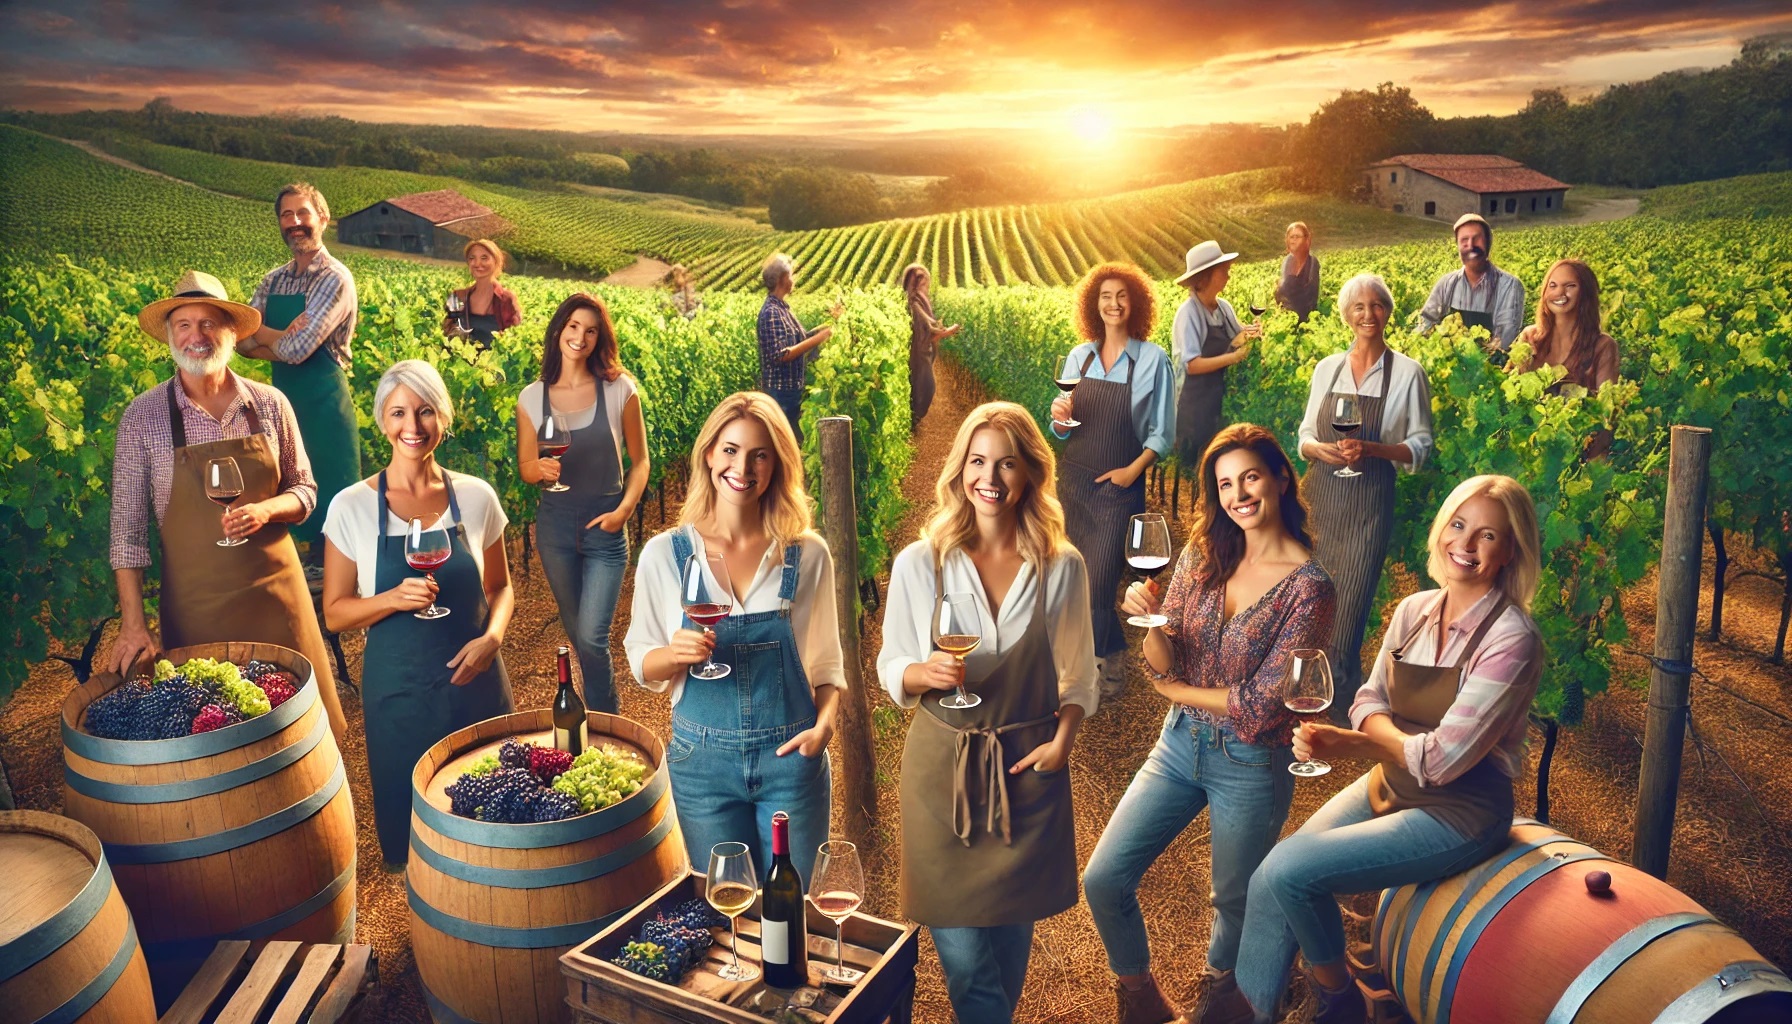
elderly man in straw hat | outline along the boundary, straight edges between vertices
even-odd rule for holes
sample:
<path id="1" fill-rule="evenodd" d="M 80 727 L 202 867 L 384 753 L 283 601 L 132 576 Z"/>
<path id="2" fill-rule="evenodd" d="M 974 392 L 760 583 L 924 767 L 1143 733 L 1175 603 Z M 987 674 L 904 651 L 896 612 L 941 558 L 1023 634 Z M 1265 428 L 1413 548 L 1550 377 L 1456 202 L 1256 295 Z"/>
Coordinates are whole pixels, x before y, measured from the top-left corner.
<path id="1" fill-rule="evenodd" d="M 143 656 L 161 649 L 223 641 L 266 642 L 294 648 L 311 660 L 333 730 L 340 740 L 344 722 L 320 631 L 288 526 L 308 518 L 317 503 L 317 489 L 289 400 L 271 386 L 238 377 L 228 366 L 239 338 L 252 336 L 262 322 L 258 310 L 229 300 L 222 284 L 210 274 L 189 271 L 175 284 L 173 296 L 150 303 L 139 314 L 139 325 L 147 335 L 168 345 L 178 372 L 134 400 L 119 422 L 114 460 L 110 552 L 120 599 L 121 629 L 106 667 L 124 674 Z M 143 601 L 144 570 L 151 563 L 147 531 L 153 509 L 161 544 L 160 643 L 148 631 Z M 230 489 L 226 467 L 233 462 L 241 478 L 241 493 L 221 511 L 208 498 L 208 481 L 216 492 Z"/>

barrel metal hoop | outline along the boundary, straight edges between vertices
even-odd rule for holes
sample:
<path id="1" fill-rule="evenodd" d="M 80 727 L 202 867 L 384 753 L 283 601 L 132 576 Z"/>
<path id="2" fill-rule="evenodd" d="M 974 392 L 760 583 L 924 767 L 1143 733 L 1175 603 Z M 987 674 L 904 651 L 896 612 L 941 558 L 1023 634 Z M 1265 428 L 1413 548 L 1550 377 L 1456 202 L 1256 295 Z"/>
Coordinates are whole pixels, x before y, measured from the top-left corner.
<path id="1" fill-rule="evenodd" d="M 1776 993 L 1784 994 L 1786 1005 L 1792 1005 L 1792 981 L 1773 964 L 1758 960 L 1731 963 L 1670 1003 L 1655 1020 L 1654 1024 L 1684 1024 L 1691 1021 L 1707 1021 L 1730 1003 Z"/>
<path id="2" fill-rule="evenodd" d="M 431 805 L 413 785 L 413 812 L 430 828 L 445 837 L 473 845 L 511 849 L 527 849 L 568 844 L 606 834 L 634 821 L 653 807 L 669 785 L 669 773 L 662 768 L 653 772 L 641 790 L 609 807 L 563 819 L 541 823 L 516 824 L 487 822 L 459 816 Z"/>
<path id="3" fill-rule="evenodd" d="M 159 844 L 104 844 L 109 857 L 119 864 L 143 864 L 164 863 L 201 857 L 235 849 L 279 833 L 313 816 L 329 803 L 345 784 L 344 766 L 340 760 L 327 782 L 316 792 L 286 808 L 242 826 L 209 835 Z"/>
<path id="4" fill-rule="evenodd" d="M 300 923 L 327 906 L 354 883 L 356 862 L 352 858 L 347 868 L 321 890 L 301 903 L 278 914 L 227 933 L 144 944 L 146 955 L 155 960 L 203 959 L 219 941 L 265 939 Z M 352 911 L 348 923 L 327 941 L 340 944 L 352 942 L 354 918 Z"/>
<path id="5" fill-rule="evenodd" d="M 1615 940 L 1585 967 L 1566 988 L 1544 1024 L 1571 1024 L 1588 998 L 1620 967 L 1654 940 L 1688 926 L 1706 923 L 1717 923 L 1715 919 L 1704 913 L 1682 912 L 1653 918 L 1634 927 Z"/>
<path id="6" fill-rule="evenodd" d="M 646 833 L 612 852 L 592 859 L 559 866 L 530 869 L 508 869 L 469 864 L 432 849 L 417 832 L 413 831 L 410 838 L 411 849 L 429 867 L 452 878 L 478 885 L 521 890 L 530 890 L 577 883 L 600 877 L 631 863 L 663 841 L 676 822 L 676 816 L 669 808 L 660 821 Z"/>
<path id="7" fill-rule="evenodd" d="M 103 851 L 94 871 L 80 892 L 58 912 L 9 943 L 0 946 L 0 984 L 10 980 L 60 948 L 86 928 L 103 907 L 114 887 L 114 880 Z"/>
<path id="8" fill-rule="evenodd" d="M 160 784 L 135 785 L 107 782 L 82 775 L 65 762 L 64 779 L 69 788 L 93 799 L 122 804 L 148 804 L 172 802 L 216 794 L 262 779 L 300 760 L 319 744 L 328 731 L 328 715 L 319 713 L 311 732 L 299 741 L 246 765 L 208 777 Z"/>
<path id="9" fill-rule="evenodd" d="M 61 732 L 66 747 L 88 760 L 115 765 L 151 765 L 191 760 L 223 753 L 268 737 L 296 721 L 318 700 L 318 685 L 314 678 L 280 706 L 247 721 L 208 732 L 168 739 L 135 741 L 106 739 L 86 733 L 62 720 Z"/>
<path id="10" fill-rule="evenodd" d="M 463 1016 L 450 1007 L 433 992 L 419 974 L 418 981 L 433 1020 L 437 1024 L 480 1024 L 482 1023 Z"/>
<path id="11" fill-rule="evenodd" d="M 472 943 L 494 947 L 532 949 L 571 947 L 590 938 L 633 909 L 629 907 L 590 921 L 530 928 L 511 928 L 469 921 L 446 913 L 424 902 L 407 877 L 406 886 L 411 910 L 428 925 L 445 934 Z"/>
<path id="12" fill-rule="evenodd" d="M 1401 993 L 1405 975 L 1406 953 L 1425 905 L 1437 888 L 1454 876 L 1443 876 L 1418 885 L 1411 897 L 1403 908 L 1398 921 L 1387 923 L 1385 927 L 1399 933 L 1398 944 L 1390 948 L 1392 963 L 1383 967 L 1392 992 Z M 1557 834 L 1545 838 L 1505 849 L 1477 867 L 1474 874 L 1465 884 L 1448 916 L 1448 921 L 1452 923 L 1465 903 L 1489 877 L 1532 850 L 1549 843 L 1567 839 Z M 1424 973 L 1420 999 L 1428 989 L 1432 965 L 1438 946 L 1434 940 Z M 1441 939 L 1448 934 L 1448 925 L 1439 930 L 1437 937 Z"/>
<path id="13" fill-rule="evenodd" d="M 1460 938 L 1445 976 L 1436 1016 L 1436 1024 L 1449 1024 L 1455 987 L 1461 971 L 1482 932 L 1497 916 L 1500 910 L 1536 880 L 1566 865 L 1587 860 L 1610 861 L 1609 856 L 1590 850 L 1585 853 L 1547 859 L 1529 869 L 1510 882 L 1491 900 L 1478 911 Z"/>
<path id="14" fill-rule="evenodd" d="M 115 983 L 129 966 L 138 949 L 138 937 L 133 923 L 128 923 L 120 948 L 105 969 L 65 1003 L 38 1019 L 34 1024 L 71 1024 L 79 1019 L 108 994 Z"/>

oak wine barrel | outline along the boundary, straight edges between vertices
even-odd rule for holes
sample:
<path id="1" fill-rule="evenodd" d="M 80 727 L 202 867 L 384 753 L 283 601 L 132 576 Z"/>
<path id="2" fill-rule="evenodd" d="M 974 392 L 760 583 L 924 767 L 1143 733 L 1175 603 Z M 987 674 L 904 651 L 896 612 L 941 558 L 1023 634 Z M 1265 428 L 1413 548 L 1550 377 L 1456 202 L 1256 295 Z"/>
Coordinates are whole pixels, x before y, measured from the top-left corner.
<path id="1" fill-rule="evenodd" d="M 121 892 L 135 917 L 158 994 L 178 994 L 219 940 L 278 939 L 320 943 L 350 943 L 355 931 L 355 820 L 344 768 L 309 661 L 292 649 L 264 643 L 214 643 L 174 649 L 164 655 L 177 665 L 199 656 L 245 664 L 252 658 L 278 665 L 300 683 L 294 695 L 267 713 L 214 731 L 164 740 L 126 741 L 91 736 L 79 727 L 86 707 L 122 681 L 102 676 L 72 690 L 63 707 L 65 813 L 93 830 L 103 843 Z"/>
<path id="2" fill-rule="evenodd" d="M 1678 1024 L 1781 1022 L 1792 1019 L 1792 980 L 1692 899 L 1666 883 L 1526 818 L 1512 827 L 1510 845 L 1484 863 L 1451 877 L 1384 891 L 1374 922 L 1373 945 L 1386 982 L 1408 1014 L 1419 1024 L 1601 1024 L 1609 1022 L 1672 1022 Z M 1610 873 L 1609 892 L 1594 893 L 1585 879 L 1594 870 Z"/>
<path id="3" fill-rule="evenodd" d="M 414 768 L 411 854 L 406 872 L 413 949 L 424 994 L 438 1024 L 571 1021 L 558 959 L 686 871 L 687 858 L 673 807 L 662 742 L 647 728 L 620 716 L 588 711 L 589 741 L 634 750 L 651 767 L 642 789 L 611 806 L 558 821 L 530 824 L 492 823 L 453 815 L 445 791 L 473 763 L 511 739 L 552 746 L 552 711 L 542 709 L 495 717 L 460 730 L 433 745 Z"/>
<path id="4" fill-rule="evenodd" d="M 130 912 L 116 886 L 99 839 L 90 830 L 67 818 L 38 811 L 0 812 L 0 878 L 4 879 L 5 900 L 0 900 L 0 1019 L 44 1024 L 152 1024 L 156 1016 L 149 975 Z"/>

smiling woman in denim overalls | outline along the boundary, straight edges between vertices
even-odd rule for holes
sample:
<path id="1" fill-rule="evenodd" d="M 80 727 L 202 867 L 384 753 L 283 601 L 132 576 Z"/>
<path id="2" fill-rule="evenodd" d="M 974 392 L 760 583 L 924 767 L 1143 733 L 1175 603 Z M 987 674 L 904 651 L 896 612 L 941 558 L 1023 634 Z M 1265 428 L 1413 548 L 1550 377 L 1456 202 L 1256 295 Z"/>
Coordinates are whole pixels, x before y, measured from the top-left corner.
<path id="1" fill-rule="evenodd" d="M 642 546 L 626 643 L 630 666 L 645 688 L 672 692 L 672 735 L 666 756 L 680 825 L 693 865 L 704 866 L 715 843 L 746 842 L 758 864 L 767 862 L 772 812 L 789 812 L 793 859 L 802 877 L 811 878 L 819 845 L 828 838 L 831 782 L 826 749 L 834 730 L 837 690 L 845 685 L 830 552 L 815 532 L 796 439 L 777 404 L 762 392 L 742 392 L 724 399 L 705 422 L 692 452 L 689 490 L 677 525 Z M 724 563 L 735 597 L 732 613 L 710 630 L 698 630 L 684 614 L 679 600 L 682 568 L 692 555 L 712 560 L 704 581 L 711 594 L 721 594 L 714 563 Z M 727 676 L 706 681 L 688 672 L 711 656 L 733 669 Z"/>

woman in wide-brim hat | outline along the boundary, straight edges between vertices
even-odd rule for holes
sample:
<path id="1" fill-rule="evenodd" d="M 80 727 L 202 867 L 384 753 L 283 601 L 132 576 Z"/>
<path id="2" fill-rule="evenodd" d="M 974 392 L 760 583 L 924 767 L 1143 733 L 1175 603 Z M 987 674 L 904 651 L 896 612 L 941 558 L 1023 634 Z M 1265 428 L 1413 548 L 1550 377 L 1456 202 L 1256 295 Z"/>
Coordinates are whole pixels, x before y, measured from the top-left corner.
<path id="1" fill-rule="evenodd" d="M 1182 467 L 1197 468 L 1209 443 L 1225 424 L 1221 416 L 1226 368 L 1244 360 L 1261 331 L 1260 324 L 1243 325 L 1229 303 L 1218 296 L 1229 281 L 1230 268 L 1239 253 L 1223 251 L 1218 241 L 1206 240 L 1187 251 L 1185 273 L 1175 280 L 1188 289 L 1189 297 L 1177 310 L 1172 325 L 1175 377 L 1178 389 L 1175 432 L 1177 460 Z"/>

